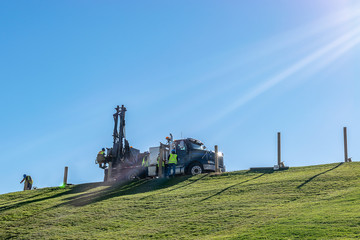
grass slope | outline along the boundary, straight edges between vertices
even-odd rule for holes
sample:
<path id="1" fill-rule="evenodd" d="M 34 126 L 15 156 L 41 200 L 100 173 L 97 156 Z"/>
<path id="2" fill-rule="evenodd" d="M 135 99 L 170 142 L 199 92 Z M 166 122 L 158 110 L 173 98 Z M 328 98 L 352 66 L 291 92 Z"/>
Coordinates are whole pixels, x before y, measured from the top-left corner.
<path id="1" fill-rule="evenodd" d="M 64 189 L 48 188 L 0 195 L 0 239 L 130 239 L 153 238 L 194 239 L 339 239 L 360 239 L 360 162 L 353 163 L 333 164 L 293 168 L 286 171 L 267 173 L 255 173 L 244 171 L 225 173 L 221 175 L 205 174 L 192 177 L 184 176 L 173 179 L 140 180 L 126 184 L 109 186 L 97 183 L 71 186 Z"/>

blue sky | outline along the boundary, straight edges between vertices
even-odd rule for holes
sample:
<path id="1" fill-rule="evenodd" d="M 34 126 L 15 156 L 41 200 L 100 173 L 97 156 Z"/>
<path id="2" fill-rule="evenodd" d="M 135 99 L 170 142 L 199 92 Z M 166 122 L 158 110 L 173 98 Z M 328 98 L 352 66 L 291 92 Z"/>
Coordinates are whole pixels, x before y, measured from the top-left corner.
<path id="1" fill-rule="evenodd" d="M 32 175 L 36 187 L 57 186 L 62 182 L 64 166 L 69 166 L 69 183 L 79 183 L 101 181 L 104 173 L 93 163 L 100 148 L 111 146 L 114 106 L 124 104 L 127 108 L 127 137 L 131 145 L 144 151 L 162 141 L 171 132 L 175 138 L 186 137 L 199 138 L 210 149 L 216 144 L 224 154 L 227 170 L 232 171 L 258 166 L 273 166 L 276 162 L 276 132 L 282 131 L 282 156 L 287 166 L 311 165 L 343 161 L 342 126 L 348 126 L 349 155 L 356 161 L 360 160 L 359 92 L 360 88 L 360 3 L 356 1 L 338 0 L 311 0 L 288 1 L 284 0 L 220 1 L 1 1 L 0 6 L 0 78 L 2 89 L 0 97 L 1 114 L 0 135 L 1 164 L 0 193 L 22 190 L 19 183 L 24 173 Z"/>

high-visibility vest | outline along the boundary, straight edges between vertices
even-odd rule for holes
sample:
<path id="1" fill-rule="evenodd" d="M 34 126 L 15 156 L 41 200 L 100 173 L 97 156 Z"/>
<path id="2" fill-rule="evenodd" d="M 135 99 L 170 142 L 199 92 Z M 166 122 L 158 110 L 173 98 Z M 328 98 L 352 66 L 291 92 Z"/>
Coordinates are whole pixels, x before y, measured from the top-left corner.
<path id="1" fill-rule="evenodd" d="M 144 156 L 142 162 L 142 166 L 144 167 L 148 167 L 148 160 L 147 156 Z"/>
<path id="2" fill-rule="evenodd" d="M 26 176 L 26 181 L 28 181 L 31 185 L 33 182 L 33 181 L 31 177 L 30 176 Z"/>
<path id="3" fill-rule="evenodd" d="M 171 164 L 177 164 L 177 154 L 172 154 L 171 152 L 168 163 Z"/>
<path id="4" fill-rule="evenodd" d="M 159 156 L 157 159 L 157 166 L 159 166 L 159 162 L 160 158 Z M 162 167 L 165 167 L 165 164 L 163 160 L 162 163 Z"/>
<path id="5" fill-rule="evenodd" d="M 99 151 L 99 152 L 96 159 L 96 163 L 100 163 L 98 164 L 105 162 L 105 152 L 103 151 Z"/>
<path id="6" fill-rule="evenodd" d="M 103 151 L 99 151 L 99 153 L 97 154 L 103 155 L 106 153 Z"/>

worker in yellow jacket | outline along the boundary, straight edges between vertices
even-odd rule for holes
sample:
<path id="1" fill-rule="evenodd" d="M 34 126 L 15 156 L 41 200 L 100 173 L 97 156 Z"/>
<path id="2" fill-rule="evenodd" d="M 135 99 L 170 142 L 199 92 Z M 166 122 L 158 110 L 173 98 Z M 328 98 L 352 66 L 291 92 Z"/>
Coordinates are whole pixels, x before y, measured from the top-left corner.
<path id="1" fill-rule="evenodd" d="M 158 155 L 157 160 L 157 164 L 156 171 L 158 176 L 160 177 L 164 176 L 162 175 L 167 173 L 165 173 L 165 162 L 162 160 L 160 160 L 160 155 Z M 159 162 L 161 162 L 162 176 L 159 176 Z"/>
<path id="2" fill-rule="evenodd" d="M 106 167 L 105 156 L 105 148 L 102 148 L 102 150 L 98 152 L 96 160 L 96 163 L 98 163 L 100 168 L 104 168 L 103 169 Z"/>
<path id="3" fill-rule="evenodd" d="M 21 180 L 20 184 L 25 181 L 24 186 L 24 190 L 31 190 L 32 188 L 33 181 L 31 177 L 31 176 L 24 174 L 23 177 L 22 182 Z"/>
<path id="4" fill-rule="evenodd" d="M 147 152 L 145 152 L 145 154 L 142 160 L 142 167 L 146 169 L 145 170 L 146 176 L 148 176 L 148 172 L 149 160 L 149 153 Z"/>
<path id="5" fill-rule="evenodd" d="M 176 166 L 178 161 L 178 159 L 177 155 L 175 151 L 175 150 L 174 148 L 171 152 L 171 153 L 168 158 L 167 175 L 169 178 L 170 176 L 171 171 L 172 173 L 171 177 L 172 176 L 175 177 Z"/>

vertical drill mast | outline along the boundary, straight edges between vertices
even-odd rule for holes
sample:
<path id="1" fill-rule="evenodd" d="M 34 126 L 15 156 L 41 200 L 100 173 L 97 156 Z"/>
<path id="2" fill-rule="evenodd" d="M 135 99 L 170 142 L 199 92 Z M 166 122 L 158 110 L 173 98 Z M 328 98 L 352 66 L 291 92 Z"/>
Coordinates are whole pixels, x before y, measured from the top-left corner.
<path id="1" fill-rule="evenodd" d="M 113 116 L 114 117 L 114 121 L 113 142 L 113 147 L 114 151 L 116 148 L 116 152 L 113 161 L 115 161 L 113 164 L 115 165 L 121 161 L 125 160 L 124 159 L 126 149 L 124 147 L 126 141 L 125 136 L 125 115 L 126 109 L 123 104 L 120 109 L 119 105 L 115 108 L 116 112 Z"/>

